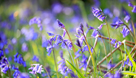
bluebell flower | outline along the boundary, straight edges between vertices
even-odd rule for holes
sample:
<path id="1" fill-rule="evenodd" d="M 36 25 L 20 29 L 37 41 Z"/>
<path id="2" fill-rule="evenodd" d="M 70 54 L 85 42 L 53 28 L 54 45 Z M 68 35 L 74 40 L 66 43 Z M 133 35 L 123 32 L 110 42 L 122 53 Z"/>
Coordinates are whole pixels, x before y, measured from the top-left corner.
<path id="1" fill-rule="evenodd" d="M 111 44 L 115 44 L 116 40 L 117 39 L 111 39 Z"/>
<path id="2" fill-rule="evenodd" d="M 60 28 L 64 29 L 66 27 L 57 19 L 58 24 Z"/>
<path id="3" fill-rule="evenodd" d="M 49 44 L 48 40 L 46 40 L 42 42 L 42 47 L 47 47 Z"/>
<path id="4" fill-rule="evenodd" d="M 40 32 L 43 28 L 41 22 L 41 18 L 35 17 L 33 18 L 29 21 L 29 25 L 31 26 L 33 24 L 37 24 L 40 30 Z"/>
<path id="5" fill-rule="evenodd" d="M 123 34 L 123 38 L 127 36 L 129 34 L 129 30 L 124 26 L 123 25 L 123 30 L 120 32 Z"/>
<path id="6" fill-rule="evenodd" d="M 34 32 L 33 35 L 32 40 L 36 40 L 38 37 L 38 33 Z"/>
<path id="7" fill-rule="evenodd" d="M 48 54 L 47 54 L 49 57 L 53 49 L 53 46 L 49 45 L 51 46 L 47 46 L 47 49 L 46 47 Z"/>
<path id="8" fill-rule="evenodd" d="M 17 77 L 22 73 L 18 70 L 15 70 L 14 74 L 13 72 L 13 77 L 15 78 L 19 78 Z"/>
<path id="9" fill-rule="evenodd" d="M 118 18 L 116 18 L 114 23 L 110 24 L 112 27 L 116 27 L 116 29 L 122 25 L 123 24 L 125 24 Z"/>
<path id="10" fill-rule="evenodd" d="M 17 78 L 30 78 L 29 74 L 25 73 L 21 73 Z"/>
<path id="11" fill-rule="evenodd" d="M 83 53 L 82 58 L 82 60 L 80 62 L 80 67 L 79 65 L 80 70 L 82 67 L 84 71 L 85 70 L 87 69 L 87 58 Z"/>
<path id="12" fill-rule="evenodd" d="M 81 48 L 82 46 L 79 40 L 80 39 L 77 39 L 75 44 L 79 47 Z"/>
<path id="13" fill-rule="evenodd" d="M 106 25 L 106 23 L 101 24 L 98 28 L 100 31 L 102 29 L 103 25 Z"/>
<path id="14" fill-rule="evenodd" d="M 6 73 L 9 69 L 9 64 L 7 58 L 3 57 L 0 59 L 0 64 L 1 72 Z"/>
<path id="15" fill-rule="evenodd" d="M 96 38 L 96 37 L 98 33 L 98 32 L 95 28 L 94 31 L 93 31 L 91 36 L 95 38 Z"/>
<path id="16" fill-rule="evenodd" d="M 115 65 L 116 64 L 112 64 L 110 59 L 110 61 L 107 65 L 107 68 L 110 69 L 114 67 Z"/>
<path id="17" fill-rule="evenodd" d="M 14 38 L 11 40 L 12 44 L 16 44 L 17 42 L 16 38 Z"/>
<path id="18" fill-rule="evenodd" d="M 54 34 L 49 32 L 46 33 L 50 36 L 54 36 Z"/>
<path id="19" fill-rule="evenodd" d="M 114 78 L 122 78 L 123 76 L 119 70 L 117 70 L 114 75 Z"/>
<path id="20" fill-rule="evenodd" d="M 128 59 L 125 60 L 127 61 L 124 61 L 123 68 L 125 65 L 132 66 L 133 66 L 131 61 Z"/>
<path id="21" fill-rule="evenodd" d="M 111 9 L 107 8 L 105 9 L 104 10 L 104 14 L 109 16 L 111 19 L 113 16 L 113 15 L 110 10 Z"/>
<path id="22" fill-rule="evenodd" d="M 23 59 L 22 55 L 18 53 L 17 52 L 14 56 L 14 62 L 15 62 L 24 66 L 25 67 L 26 67 L 26 63 Z"/>
<path id="23" fill-rule="evenodd" d="M 0 58 L 1 60 L 4 55 L 4 53 L 2 49 L 0 49 Z"/>
<path id="24" fill-rule="evenodd" d="M 128 6 L 133 7 L 135 6 L 130 2 L 128 2 Z"/>
<path id="25" fill-rule="evenodd" d="M 126 15 L 124 19 L 127 24 L 130 19 L 130 16 L 128 15 Z"/>
<path id="26" fill-rule="evenodd" d="M 79 57 L 79 56 L 83 56 L 79 53 L 81 50 L 80 48 L 75 54 L 75 59 Z"/>
<path id="27" fill-rule="evenodd" d="M 9 52 L 8 48 L 5 48 L 5 53 L 8 54 Z"/>
<path id="28" fill-rule="evenodd" d="M 62 37 L 64 38 L 66 33 L 66 30 L 63 29 L 63 33 Z"/>
<path id="29" fill-rule="evenodd" d="M 28 69 L 33 71 L 28 72 L 32 74 L 37 74 L 37 73 L 41 74 L 42 70 L 42 65 L 38 64 L 33 64 L 31 65 L 33 66 Z"/>
<path id="30" fill-rule="evenodd" d="M 136 13 L 136 6 L 133 6 L 133 8 L 132 12 Z"/>
<path id="31" fill-rule="evenodd" d="M 103 21 L 105 18 L 104 14 L 103 16 L 101 12 L 103 11 L 98 9 L 99 8 L 93 8 L 92 6 L 92 11 L 93 15 L 99 19 L 101 21 Z"/>
<path id="32" fill-rule="evenodd" d="M 39 62 L 39 57 L 38 57 L 35 55 L 34 54 L 32 60 L 38 62 Z"/>
<path id="33" fill-rule="evenodd" d="M 11 68 L 13 70 L 19 70 L 19 68 L 15 67 L 14 63 L 13 65 L 12 63 Z"/>
<path id="34" fill-rule="evenodd" d="M 28 50 L 27 44 L 25 43 L 23 43 L 22 46 L 22 50 L 23 52 L 27 52 Z"/>

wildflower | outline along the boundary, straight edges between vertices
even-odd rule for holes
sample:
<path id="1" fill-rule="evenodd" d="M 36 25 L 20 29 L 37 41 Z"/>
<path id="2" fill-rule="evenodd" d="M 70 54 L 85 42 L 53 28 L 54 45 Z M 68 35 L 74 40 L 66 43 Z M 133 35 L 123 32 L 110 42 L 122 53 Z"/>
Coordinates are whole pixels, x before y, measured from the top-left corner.
<path id="1" fill-rule="evenodd" d="M 114 78 L 122 78 L 122 76 L 123 76 L 119 70 L 117 70 L 114 75 Z"/>
<path id="2" fill-rule="evenodd" d="M 30 78 L 29 74 L 25 73 L 21 73 L 17 78 Z"/>
<path id="3" fill-rule="evenodd" d="M 135 6 L 130 2 L 128 2 L 128 6 L 133 7 Z"/>
<path id="4" fill-rule="evenodd" d="M 130 16 L 128 15 L 126 15 L 124 19 L 126 22 L 127 24 L 130 19 Z"/>
<path id="5" fill-rule="evenodd" d="M 38 62 L 39 62 L 39 58 L 35 55 L 34 54 L 32 60 Z"/>
<path id="6" fill-rule="evenodd" d="M 125 65 L 132 66 L 133 66 L 131 61 L 128 59 L 127 58 L 125 62 L 124 60 L 124 63 L 123 68 Z"/>
<path id="7" fill-rule="evenodd" d="M 50 36 L 54 36 L 54 34 L 49 32 L 46 33 Z"/>
<path id="8" fill-rule="evenodd" d="M 110 61 L 107 65 L 107 68 L 110 69 L 114 67 L 115 65 L 111 63 L 111 59 Z"/>
<path id="9" fill-rule="evenodd" d="M 127 36 L 129 34 L 129 30 L 124 26 L 123 25 L 123 30 L 120 32 L 123 34 L 123 38 Z"/>
<path id="10" fill-rule="evenodd" d="M 14 62 L 15 62 L 24 66 L 25 67 L 26 67 L 26 63 L 23 59 L 22 55 L 18 53 L 17 52 L 14 56 Z"/>
<path id="11" fill-rule="evenodd" d="M 79 62 L 81 63 L 79 68 L 81 69 L 83 66 L 83 70 L 86 70 L 87 66 L 87 58 L 83 53 L 82 58 L 83 59 Z"/>
<path id="12" fill-rule="evenodd" d="M 22 50 L 23 52 L 27 52 L 28 50 L 27 44 L 25 43 L 23 43 L 22 46 Z"/>
<path id="13" fill-rule="evenodd" d="M 60 28 L 64 29 L 66 27 L 57 19 L 58 24 Z"/>
<path id="14" fill-rule="evenodd" d="M 98 28 L 100 30 L 101 30 L 103 25 L 106 25 L 106 23 L 101 24 Z"/>
<path id="15" fill-rule="evenodd" d="M 1 57 L 0 62 L 0 64 L 1 72 L 6 73 L 9 69 L 9 64 L 7 60 L 7 58 L 3 57 Z"/>
<path id="16" fill-rule="evenodd" d="M 81 44 L 79 40 L 80 39 L 77 39 L 75 44 L 79 47 L 81 48 Z"/>
<path id="17" fill-rule="evenodd" d="M 32 18 L 29 22 L 30 27 L 32 24 L 37 24 L 40 29 L 40 32 L 43 28 L 41 23 L 41 19 L 37 17 L 33 17 L 35 18 Z"/>
<path id="18" fill-rule="evenodd" d="M 111 39 L 111 44 L 115 44 L 116 40 L 117 39 Z"/>
<path id="19" fill-rule="evenodd" d="M 15 78 L 19 78 L 17 77 L 22 73 L 18 70 L 15 70 L 14 74 L 13 72 L 13 77 Z"/>
<path id="20" fill-rule="evenodd" d="M 99 19 L 101 21 L 103 21 L 105 18 L 104 14 L 103 16 L 101 12 L 103 11 L 98 9 L 99 8 L 93 8 L 92 6 L 92 11 L 93 15 Z"/>
<path id="21" fill-rule="evenodd" d="M 136 13 L 136 6 L 134 6 L 132 12 Z"/>
<path id="22" fill-rule="evenodd" d="M 124 24 L 120 19 L 116 18 L 115 17 L 115 22 L 110 25 L 117 28 L 116 29 L 119 27 L 120 27 L 120 25 Z"/>
<path id="23" fill-rule="evenodd" d="M 104 14 L 109 16 L 111 19 L 113 16 L 113 15 L 110 10 L 111 9 L 107 8 L 105 9 L 104 10 Z"/>
<path id="24" fill-rule="evenodd" d="M 95 38 L 97 36 L 98 32 L 95 28 L 94 31 L 93 31 L 91 36 Z"/>
<path id="25" fill-rule="evenodd" d="M 42 70 L 42 65 L 38 64 L 33 64 L 31 65 L 33 66 L 28 69 L 33 71 L 28 72 L 32 74 L 37 74 L 37 73 L 41 74 Z"/>
<path id="26" fill-rule="evenodd" d="M 82 55 L 79 53 L 81 50 L 80 48 L 75 54 L 76 55 L 75 59 L 79 57 L 80 56 Z"/>

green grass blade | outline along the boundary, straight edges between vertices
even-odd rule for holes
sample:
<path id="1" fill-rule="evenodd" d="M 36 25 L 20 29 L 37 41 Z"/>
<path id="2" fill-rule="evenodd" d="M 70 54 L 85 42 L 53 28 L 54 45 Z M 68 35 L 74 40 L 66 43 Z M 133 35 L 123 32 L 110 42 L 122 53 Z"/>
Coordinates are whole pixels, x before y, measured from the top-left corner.
<path id="1" fill-rule="evenodd" d="M 69 65 L 75 70 L 80 77 L 81 78 L 86 78 L 78 71 L 80 70 L 76 69 L 77 68 L 73 66 L 70 62 L 66 60 Z"/>
<path id="2" fill-rule="evenodd" d="M 122 71 L 122 74 L 127 75 L 134 75 L 132 76 L 136 75 L 136 73 L 127 71 Z"/>

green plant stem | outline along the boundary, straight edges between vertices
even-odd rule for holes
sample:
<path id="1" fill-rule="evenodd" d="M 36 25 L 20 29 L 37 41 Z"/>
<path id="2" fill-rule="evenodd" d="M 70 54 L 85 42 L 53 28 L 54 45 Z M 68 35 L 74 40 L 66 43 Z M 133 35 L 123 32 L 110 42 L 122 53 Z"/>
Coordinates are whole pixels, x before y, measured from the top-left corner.
<path id="1" fill-rule="evenodd" d="M 54 48 L 53 50 L 53 54 L 55 66 L 57 74 L 57 78 L 59 78 L 57 65 L 56 60 L 55 53 L 54 52 Z"/>
<path id="2" fill-rule="evenodd" d="M 11 78 L 11 72 L 9 68 L 9 78 Z"/>
<path id="3" fill-rule="evenodd" d="M 95 78 L 96 74 L 95 76 L 96 71 L 95 73 L 96 69 L 95 66 L 95 62 L 91 51 L 88 43 L 86 38 L 84 34 L 83 35 L 85 39 L 85 41 L 88 47 L 88 49 L 90 53 L 92 60 L 93 67 L 94 73 L 94 78 Z"/>
<path id="4" fill-rule="evenodd" d="M 72 42 L 72 40 L 67 30 L 64 28 L 67 34 L 72 45 L 72 47 L 75 54 L 76 52 L 76 51 Z M 78 68 L 79 67 L 77 61 L 78 60 L 74 60 L 76 61 L 76 67 Z M 75 55 L 74 54 L 74 56 L 75 56 Z"/>
<path id="5" fill-rule="evenodd" d="M 134 30 L 133 34 L 134 32 L 134 38 L 135 36 L 135 29 L 134 24 L 131 18 L 132 27 L 133 25 L 133 32 Z"/>
<path id="6" fill-rule="evenodd" d="M 1 73 L 1 71 L 0 72 L 0 78 L 2 78 Z M 1 70 L 1 68 L 0 69 Z"/>

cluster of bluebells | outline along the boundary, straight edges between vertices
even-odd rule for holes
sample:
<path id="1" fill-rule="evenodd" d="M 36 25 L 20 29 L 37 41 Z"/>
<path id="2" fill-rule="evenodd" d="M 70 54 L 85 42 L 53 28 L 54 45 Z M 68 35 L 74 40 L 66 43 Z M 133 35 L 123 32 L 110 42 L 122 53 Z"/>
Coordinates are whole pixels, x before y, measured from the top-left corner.
<path id="1" fill-rule="evenodd" d="M 42 69 L 42 65 L 38 64 L 33 64 L 31 65 L 33 66 L 28 69 L 33 71 L 30 71 L 31 74 L 35 74 L 40 73 L 41 75 Z"/>
<path id="2" fill-rule="evenodd" d="M 25 67 L 26 67 L 26 63 L 23 58 L 22 55 L 17 52 L 14 56 L 14 62 L 15 62 L 24 66 Z"/>

